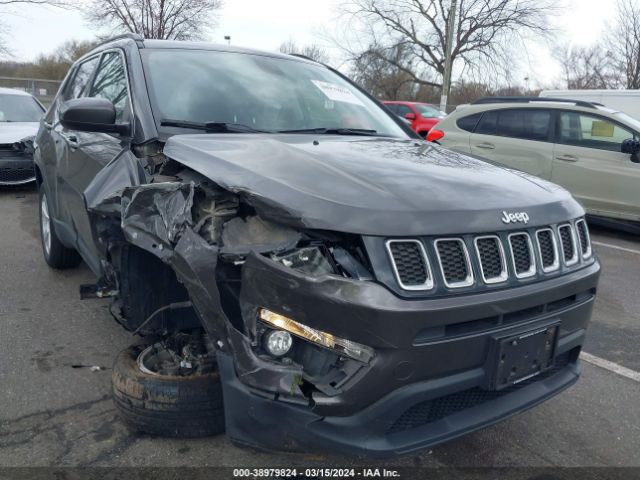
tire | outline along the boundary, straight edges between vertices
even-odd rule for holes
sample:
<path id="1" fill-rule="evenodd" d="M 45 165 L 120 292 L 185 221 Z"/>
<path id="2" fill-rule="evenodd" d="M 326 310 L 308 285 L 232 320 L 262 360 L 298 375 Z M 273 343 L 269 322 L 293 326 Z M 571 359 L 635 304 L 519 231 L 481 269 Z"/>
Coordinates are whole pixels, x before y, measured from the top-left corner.
<path id="1" fill-rule="evenodd" d="M 68 248 L 62 244 L 58 237 L 51 217 L 46 194 L 43 185 L 39 186 L 39 205 L 40 235 L 43 254 L 46 262 L 51 268 L 63 270 L 77 267 L 81 262 L 81 257 L 75 249 Z"/>
<path id="2" fill-rule="evenodd" d="M 218 372 L 191 376 L 176 376 L 158 375 L 142 371 L 137 364 L 138 355 L 148 347 L 148 345 L 131 346 L 119 353 L 114 366 L 112 376 L 113 398 L 118 413 L 126 425 L 135 430 L 149 434 L 169 437 L 192 438 L 215 435 L 225 432 L 224 413 L 221 384 Z"/>

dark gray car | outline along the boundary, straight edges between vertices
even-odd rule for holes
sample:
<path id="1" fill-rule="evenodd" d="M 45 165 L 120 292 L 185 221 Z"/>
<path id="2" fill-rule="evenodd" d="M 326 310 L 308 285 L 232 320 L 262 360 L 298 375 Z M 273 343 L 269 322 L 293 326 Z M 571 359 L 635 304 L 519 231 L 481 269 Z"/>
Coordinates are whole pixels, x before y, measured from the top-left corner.
<path id="1" fill-rule="evenodd" d="M 154 434 L 196 436 L 225 432 L 237 443 L 270 449 L 380 456 L 409 453 L 478 429 L 544 401 L 576 382 L 580 370 L 578 358 L 591 314 L 600 267 L 592 251 L 583 210 L 566 191 L 550 183 L 427 144 L 384 107 L 336 71 L 303 58 L 203 44 L 145 40 L 129 36 L 104 43 L 74 64 L 40 129 L 35 156 L 40 198 L 44 257 L 53 268 L 68 268 L 84 259 L 97 276 L 96 284 L 80 286 L 83 297 L 112 297 L 112 314 L 123 326 L 147 340 L 121 353 L 113 369 L 114 400 L 128 425 Z"/>

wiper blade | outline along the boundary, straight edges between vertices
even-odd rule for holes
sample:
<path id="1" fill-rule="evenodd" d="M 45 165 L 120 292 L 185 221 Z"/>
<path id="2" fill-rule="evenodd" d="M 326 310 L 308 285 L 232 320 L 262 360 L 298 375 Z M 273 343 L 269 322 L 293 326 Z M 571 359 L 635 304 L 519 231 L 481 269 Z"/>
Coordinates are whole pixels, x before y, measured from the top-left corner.
<path id="1" fill-rule="evenodd" d="M 266 131 L 257 129 L 243 124 L 235 123 L 213 121 L 209 122 L 195 122 L 179 120 L 166 119 L 162 119 L 160 123 L 163 126 L 193 129 L 206 131 L 208 133 L 272 133 Z"/>
<path id="2" fill-rule="evenodd" d="M 309 133 L 323 134 L 336 135 L 352 135 L 373 136 L 377 136 L 378 134 L 377 130 L 370 129 L 348 128 L 331 128 L 320 127 L 316 128 L 301 129 L 289 130 L 280 130 L 276 133 L 302 133 L 300 134 Z"/>

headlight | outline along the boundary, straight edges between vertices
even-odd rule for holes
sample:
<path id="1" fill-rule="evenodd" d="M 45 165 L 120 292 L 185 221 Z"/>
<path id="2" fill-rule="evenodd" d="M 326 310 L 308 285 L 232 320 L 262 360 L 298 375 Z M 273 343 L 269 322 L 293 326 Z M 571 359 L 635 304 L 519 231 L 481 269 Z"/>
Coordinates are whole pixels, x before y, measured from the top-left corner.
<path id="1" fill-rule="evenodd" d="M 374 355 L 373 349 L 355 342 L 337 337 L 329 333 L 323 332 L 302 324 L 282 315 L 278 314 L 263 308 L 259 312 L 259 318 L 263 321 L 271 326 L 288 332 L 294 335 L 326 348 L 333 350 L 342 355 L 344 355 L 367 364 Z"/>
<path id="2" fill-rule="evenodd" d="M 318 247 L 305 247 L 283 254 L 271 256 L 272 260 L 276 261 L 287 267 L 294 269 L 307 274 L 314 275 L 331 274 L 335 273 L 335 268 L 328 259 L 325 253 Z"/>

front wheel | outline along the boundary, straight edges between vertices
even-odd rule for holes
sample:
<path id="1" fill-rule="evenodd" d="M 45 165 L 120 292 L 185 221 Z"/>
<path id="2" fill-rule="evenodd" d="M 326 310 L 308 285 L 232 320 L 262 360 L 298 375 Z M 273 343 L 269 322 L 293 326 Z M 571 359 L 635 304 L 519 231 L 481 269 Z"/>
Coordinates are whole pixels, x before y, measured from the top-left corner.
<path id="1" fill-rule="evenodd" d="M 62 244 L 58 237 L 51 217 L 47 195 L 42 184 L 39 189 L 39 211 L 40 225 L 41 241 L 44 257 L 47 264 L 54 269 L 69 269 L 77 266 L 81 263 L 81 258 L 76 250 L 68 248 Z"/>
<path id="2" fill-rule="evenodd" d="M 183 358 L 184 347 L 173 350 L 167 348 L 163 343 L 153 345 L 133 346 L 121 352 L 117 358 L 113 369 L 112 380 L 114 402 L 120 417 L 129 427 L 135 430 L 154 435 L 174 437 L 201 437 L 224 433 L 225 427 L 222 387 L 212 356 Z"/>

